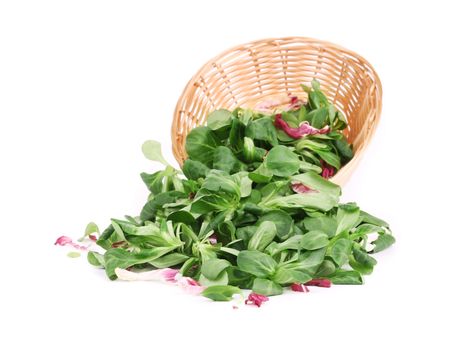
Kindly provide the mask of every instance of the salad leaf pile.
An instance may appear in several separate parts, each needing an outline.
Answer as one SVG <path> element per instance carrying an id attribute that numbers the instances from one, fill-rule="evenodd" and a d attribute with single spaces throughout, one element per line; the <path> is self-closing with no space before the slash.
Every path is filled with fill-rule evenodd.
<path id="1" fill-rule="evenodd" d="M 112 219 L 110 225 L 101 233 L 96 242 L 106 253 L 90 251 L 87 258 L 91 264 L 103 268 L 110 279 L 117 279 L 116 269 L 135 271 L 169 268 L 179 269 L 179 273 L 192 279 L 205 288 L 202 295 L 214 300 L 229 300 L 242 289 L 250 289 L 257 294 L 267 296 L 281 294 L 285 287 L 298 285 L 363 284 L 362 276 L 371 273 L 377 262 L 373 255 L 393 244 L 395 240 L 387 223 L 363 211 L 354 203 L 340 204 L 341 188 L 326 179 L 331 176 L 353 157 L 352 149 L 342 132 L 347 124 L 343 116 L 327 99 L 321 91 L 317 82 L 313 80 L 312 87 L 304 87 L 308 95 L 307 103 L 291 97 L 286 108 L 267 112 L 238 108 L 232 112 L 222 109 L 212 112 L 207 119 L 207 125 L 193 129 L 187 137 L 185 146 L 189 157 L 184 163 L 181 170 L 173 168 L 162 157 L 160 143 L 148 140 L 143 146 L 145 156 L 164 165 L 164 169 L 150 174 L 142 172 L 141 177 L 150 192 L 148 200 L 137 217 L 126 216 L 124 220 Z"/>

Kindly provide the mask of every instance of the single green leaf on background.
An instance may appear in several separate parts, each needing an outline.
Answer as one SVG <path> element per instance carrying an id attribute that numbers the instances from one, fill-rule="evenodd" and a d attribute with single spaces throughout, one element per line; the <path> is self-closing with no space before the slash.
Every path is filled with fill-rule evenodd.
<path id="1" fill-rule="evenodd" d="M 333 274 L 328 277 L 334 285 L 359 285 L 363 284 L 363 280 L 361 275 L 359 272 L 350 270 L 338 270 Z"/>
<path id="2" fill-rule="evenodd" d="M 80 257 L 81 253 L 80 255 L 80 252 L 72 251 L 70 252 L 68 252 L 67 255 L 69 258 L 76 258 Z"/>
<path id="3" fill-rule="evenodd" d="M 90 236 L 88 235 L 95 234 L 95 232 L 98 236 L 100 235 L 100 231 L 96 223 L 92 222 L 88 223 L 85 229 L 84 234 L 82 237 L 77 240 L 81 242 L 86 238 Z"/>
<path id="4" fill-rule="evenodd" d="M 237 287 L 233 286 L 226 285 L 228 286 L 211 286 L 206 288 L 201 294 L 205 297 L 215 301 L 228 301 L 232 300 L 234 295 L 243 295 L 241 290 Z"/>
<path id="5" fill-rule="evenodd" d="M 103 255 L 97 252 L 91 251 L 89 251 L 87 255 L 87 259 L 90 264 L 97 267 L 103 267 L 105 266 L 105 262 L 104 257 Z"/>
<path id="6" fill-rule="evenodd" d="M 162 154 L 162 150 L 161 145 L 162 144 L 157 141 L 153 140 L 148 140 L 143 143 L 142 147 L 142 151 L 145 157 L 150 160 L 159 162 L 164 165 L 166 166 L 170 166 L 170 165 L 165 159 Z"/>
<path id="7" fill-rule="evenodd" d="M 390 234 L 382 234 L 378 236 L 378 237 L 372 244 L 375 246 L 371 253 L 376 253 L 386 249 L 395 243 L 395 238 Z"/>

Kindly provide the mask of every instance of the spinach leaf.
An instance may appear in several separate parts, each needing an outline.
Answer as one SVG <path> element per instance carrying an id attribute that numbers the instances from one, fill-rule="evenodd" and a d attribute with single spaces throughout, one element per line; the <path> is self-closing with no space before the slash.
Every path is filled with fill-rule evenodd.
<path id="1" fill-rule="evenodd" d="M 217 279 L 222 272 L 228 267 L 232 265 L 231 264 L 228 260 L 213 258 L 215 259 L 210 259 L 203 262 L 201 269 L 201 273 L 207 278 L 213 280 Z"/>
<path id="2" fill-rule="evenodd" d="M 262 162 L 259 167 L 252 172 L 248 175 L 251 180 L 256 183 L 269 183 L 273 177 L 273 173 L 267 167 L 265 162 Z"/>
<path id="3" fill-rule="evenodd" d="M 321 176 L 313 171 L 310 171 L 305 173 L 297 175 L 292 176 L 291 179 L 292 182 L 299 182 L 316 191 L 322 193 L 324 193 L 335 198 L 339 202 L 339 197 L 341 193 L 341 188 L 337 185 L 325 179 Z"/>
<path id="4" fill-rule="evenodd" d="M 340 204 L 338 208 L 336 219 L 338 223 L 337 229 L 336 231 L 336 235 L 341 233 L 346 232 L 353 228 L 359 221 L 359 217 L 360 213 L 359 207 L 354 203 L 349 203 L 345 204 Z"/>
<path id="5" fill-rule="evenodd" d="M 211 286 L 206 288 L 201 294 L 203 296 L 212 300 L 217 301 L 229 301 L 233 299 L 233 295 L 242 295 L 242 291 L 238 287 L 226 285 L 225 286 L 221 285 Z"/>
<path id="6" fill-rule="evenodd" d="M 316 277 L 324 277 L 332 274 L 336 271 L 336 267 L 334 263 L 330 260 L 329 259 L 325 259 L 320 265 L 315 274 Z"/>
<path id="7" fill-rule="evenodd" d="M 105 260 L 103 255 L 97 252 L 91 251 L 89 251 L 87 255 L 87 259 L 90 264 L 97 267 L 105 267 Z"/>
<path id="8" fill-rule="evenodd" d="M 284 293 L 282 287 L 278 284 L 270 280 L 261 278 L 255 278 L 252 287 L 252 291 L 256 293 L 268 296 L 277 295 Z"/>
<path id="9" fill-rule="evenodd" d="M 344 135 L 343 138 L 339 140 L 333 140 L 333 144 L 339 153 L 340 156 L 346 161 L 347 161 L 353 158 L 353 151 Z"/>
<path id="10" fill-rule="evenodd" d="M 320 130 L 323 126 L 327 125 L 328 113 L 329 115 L 328 109 L 325 107 L 319 109 L 313 110 L 307 114 L 306 119 L 312 126 Z"/>
<path id="11" fill-rule="evenodd" d="M 337 223 L 336 219 L 330 216 L 321 215 L 316 217 L 307 217 L 302 221 L 304 228 L 308 231 L 320 231 L 326 233 L 329 238 L 333 237 L 336 233 L 337 227 Z"/>
<path id="12" fill-rule="evenodd" d="M 276 235 L 280 238 L 286 237 L 292 232 L 293 220 L 289 214 L 284 211 L 280 210 L 271 210 L 266 213 L 260 217 L 257 223 L 258 224 L 268 221 L 273 222 L 276 227 Z"/>
<path id="13" fill-rule="evenodd" d="M 352 249 L 352 255 L 349 262 L 350 266 L 355 270 L 363 274 L 368 274 L 372 273 L 373 269 L 377 262 L 376 260 L 364 251 L 355 245 L 354 245 Z"/>
<path id="14" fill-rule="evenodd" d="M 210 169 L 205 165 L 199 161 L 196 161 L 188 158 L 184 161 L 182 169 L 184 174 L 188 179 L 196 180 L 200 178 L 205 178 L 208 173 L 209 173 Z"/>
<path id="15" fill-rule="evenodd" d="M 361 210 L 360 213 L 361 221 L 365 223 L 372 224 L 378 226 L 385 227 L 389 228 L 389 224 L 381 219 L 378 218 L 366 212 Z"/>
<path id="16" fill-rule="evenodd" d="M 300 242 L 302 238 L 302 235 L 295 235 L 288 238 L 284 241 L 280 243 L 274 242 L 273 242 L 266 248 L 265 252 L 273 256 L 285 250 L 298 250 L 300 247 Z"/>
<path id="17" fill-rule="evenodd" d="M 314 250 L 319 249 L 325 247 L 329 244 L 328 236 L 324 232 L 318 231 L 310 231 L 303 235 L 303 236 L 301 240 L 301 246 L 303 249 L 310 250 Z"/>
<path id="18" fill-rule="evenodd" d="M 147 263 L 160 257 L 168 253 L 177 248 L 176 246 L 170 246 L 168 247 L 159 247 L 148 249 L 144 249 L 139 252 L 134 253 L 121 248 L 115 248 L 107 250 L 104 256 L 105 268 L 107 276 L 112 280 L 117 278 L 115 271 L 116 268 L 120 268 L 125 269 L 138 264 L 142 264 Z"/>
<path id="19" fill-rule="evenodd" d="M 147 202 L 141 211 L 140 215 L 140 219 L 144 221 L 153 220 L 157 215 L 158 210 L 166 204 L 175 202 L 179 199 L 187 198 L 184 193 L 176 191 L 169 191 L 167 192 L 161 193 L 157 195 Z"/>
<path id="20" fill-rule="evenodd" d="M 265 278 L 266 277 L 273 274 L 275 271 L 277 264 L 273 258 L 268 255 L 258 251 L 242 250 L 237 257 L 237 265 L 239 269 L 243 271 L 251 274 L 257 277 Z"/>
<path id="21" fill-rule="evenodd" d="M 217 130 L 224 127 L 229 126 L 232 122 L 232 118 L 233 116 L 231 112 L 225 109 L 219 109 L 210 113 L 207 118 L 207 126 L 212 130 Z"/>
<path id="22" fill-rule="evenodd" d="M 298 171 L 300 166 L 298 156 L 287 147 L 285 146 L 279 145 L 272 148 L 265 159 L 266 166 L 274 175 L 284 177 L 290 176 L 294 174 Z"/>
<path id="23" fill-rule="evenodd" d="M 359 272 L 355 271 L 341 270 L 337 271 L 333 274 L 328 277 L 334 285 L 359 285 L 363 284 L 363 280 L 362 277 Z"/>
<path id="24" fill-rule="evenodd" d="M 272 280 L 277 283 L 283 285 L 294 283 L 306 283 L 312 279 L 312 275 L 300 271 L 296 269 L 292 269 L 285 267 L 279 267 L 275 273 L 272 277 Z"/>
<path id="25" fill-rule="evenodd" d="M 194 129 L 189 133 L 186 139 L 185 149 L 188 155 L 191 159 L 199 161 L 207 166 L 211 166 L 215 149 L 219 146 L 219 142 L 216 136 L 214 135 L 212 130 L 207 127 L 202 126 Z"/>
<path id="26" fill-rule="evenodd" d="M 264 141 L 268 143 L 273 146 L 277 146 L 278 142 L 276 133 L 276 129 L 271 118 L 267 117 L 262 118 L 250 121 L 246 129 L 245 136 L 251 139 L 256 140 Z"/>
<path id="27" fill-rule="evenodd" d="M 232 121 L 229 137 L 228 145 L 233 151 L 237 153 L 242 151 L 244 141 L 246 127 L 245 126 L 239 119 L 235 118 Z"/>
<path id="28" fill-rule="evenodd" d="M 150 160 L 159 162 L 164 165 L 166 166 L 170 166 L 170 165 L 164 158 L 162 154 L 161 145 L 159 142 L 152 140 L 148 140 L 143 143 L 142 147 L 142 151 L 146 158 Z"/>
<path id="29" fill-rule="evenodd" d="M 157 268 L 165 268 L 175 266 L 181 264 L 189 259 L 189 256 L 179 253 L 170 253 L 148 262 L 151 265 Z"/>
<path id="30" fill-rule="evenodd" d="M 277 229 L 274 223 L 270 221 L 262 221 L 257 228 L 257 229 L 251 238 L 248 244 L 248 250 L 254 250 L 263 251 L 273 240 L 277 232 Z"/>
<path id="31" fill-rule="evenodd" d="M 324 150 L 315 150 L 316 153 L 327 163 L 337 169 L 340 169 L 341 165 L 341 162 L 340 157 L 336 154 L 330 151 Z"/>
<path id="32" fill-rule="evenodd" d="M 330 252 L 329 256 L 338 267 L 340 267 L 344 265 L 344 264 L 348 262 L 350 252 L 352 244 L 350 240 L 343 238 L 337 240 L 331 248 L 331 252 Z"/>
<path id="33" fill-rule="evenodd" d="M 297 194 L 286 196 L 280 196 L 270 200 L 265 203 L 262 203 L 263 206 L 270 208 L 299 208 L 307 210 L 317 210 L 328 211 L 332 209 L 338 203 L 337 199 L 332 196 L 325 193 L 306 193 L 302 194 Z"/>
<path id="34" fill-rule="evenodd" d="M 236 171 L 239 171 L 241 167 L 239 160 L 235 156 L 231 150 L 227 147 L 223 146 L 218 146 L 214 151 L 213 165 L 213 169 L 216 169 L 224 171 L 230 174 Z"/>
<path id="35" fill-rule="evenodd" d="M 371 252 L 372 253 L 376 253 L 386 249 L 395 243 L 395 238 L 390 234 L 381 234 L 373 243 L 375 247 L 374 248 Z"/>

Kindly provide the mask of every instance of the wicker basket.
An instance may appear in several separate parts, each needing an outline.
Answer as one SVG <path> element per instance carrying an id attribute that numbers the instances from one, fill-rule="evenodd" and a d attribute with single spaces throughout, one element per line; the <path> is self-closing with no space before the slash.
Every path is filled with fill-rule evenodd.
<path id="1" fill-rule="evenodd" d="M 348 127 L 345 132 L 354 149 L 354 158 L 339 171 L 331 180 L 342 186 L 349 178 L 360 159 L 365 148 L 369 142 L 380 118 L 382 92 L 380 80 L 372 67 L 366 60 L 355 53 L 334 44 L 309 38 L 296 37 L 255 41 L 235 47 L 222 53 L 205 64 L 188 83 L 176 106 L 172 128 L 173 153 L 180 165 L 187 157 L 184 144 L 187 135 L 192 128 L 205 123 L 208 113 L 219 108 L 233 109 L 239 106 L 252 108 L 257 102 L 290 93 L 303 98 L 307 96 L 300 87 L 301 83 L 309 84 L 314 77 L 321 83 L 321 89 L 346 117 L 348 121 Z"/>

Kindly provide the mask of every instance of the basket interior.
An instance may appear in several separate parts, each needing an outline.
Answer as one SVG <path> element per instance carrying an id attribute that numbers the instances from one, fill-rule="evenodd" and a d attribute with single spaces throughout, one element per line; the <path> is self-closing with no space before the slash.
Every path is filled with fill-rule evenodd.
<path id="1" fill-rule="evenodd" d="M 309 84 L 314 77 L 321 83 L 321 89 L 346 117 L 348 121 L 348 127 L 345 132 L 349 140 L 353 144 L 356 155 L 370 135 L 380 112 L 381 91 L 379 79 L 371 66 L 358 55 L 332 44 L 305 38 L 288 38 L 264 40 L 246 44 L 223 53 L 207 63 L 190 81 L 177 104 L 173 126 L 173 151 L 180 165 L 186 157 L 184 143 L 186 136 L 191 129 L 204 123 L 209 112 L 219 108 L 233 109 L 239 106 L 250 108 L 260 101 L 284 94 L 291 94 L 303 98 L 307 97 L 299 84 Z"/>

